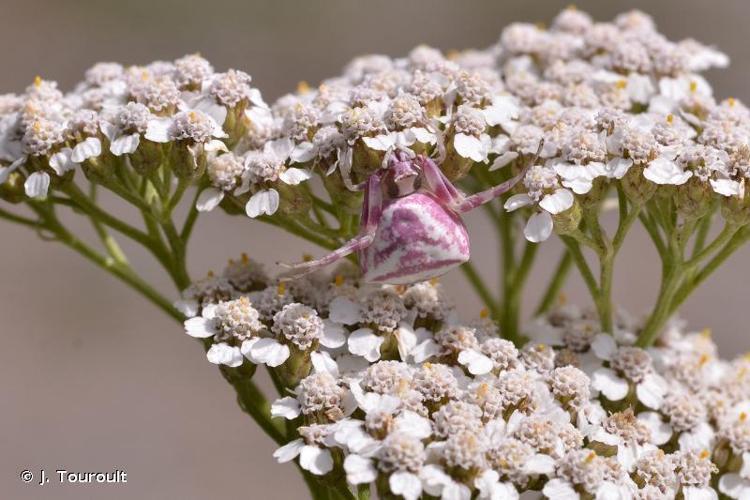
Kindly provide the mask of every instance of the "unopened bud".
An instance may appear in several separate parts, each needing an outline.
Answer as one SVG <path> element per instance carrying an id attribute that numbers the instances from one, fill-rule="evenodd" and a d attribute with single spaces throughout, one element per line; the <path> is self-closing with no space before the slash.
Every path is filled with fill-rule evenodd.
<path id="1" fill-rule="evenodd" d="M 646 202 L 653 196 L 657 189 L 657 185 L 651 182 L 644 177 L 641 168 L 635 166 L 630 168 L 621 181 L 623 189 L 627 197 L 635 204 L 642 204 Z"/>
<path id="2" fill-rule="evenodd" d="M 4 184 L 0 184 L 0 199 L 14 204 L 22 202 L 25 198 L 24 179 L 20 173 L 16 172 L 12 172 Z"/>
<path id="3" fill-rule="evenodd" d="M 728 224 L 744 225 L 750 223 L 750 196 L 746 195 L 741 197 L 737 196 L 723 197 L 721 209 L 722 214 Z"/>
<path id="4" fill-rule="evenodd" d="M 573 205 L 568 209 L 560 213 L 553 215 L 553 226 L 556 233 L 560 235 L 564 235 L 569 234 L 577 230 L 580 224 L 582 217 L 582 209 L 580 204 L 576 200 Z"/>
<path id="5" fill-rule="evenodd" d="M 454 182 L 466 176 L 472 167 L 474 163 L 473 159 L 463 157 L 456 152 L 452 140 L 447 144 L 446 157 L 441 166 L 441 169 L 448 179 Z"/>
<path id="6" fill-rule="evenodd" d="M 280 205 L 279 210 L 286 215 L 298 215 L 308 213 L 312 206 L 312 200 L 309 194 L 306 190 L 302 189 L 300 185 L 289 185 L 279 182 L 275 187 L 280 196 Z"/>
<path id="7" fill-rule="evenodd" d="M 679 212 L 686 217 L 691 218 L 699 218 L 705 215 L 710 208 L 713 197 L 713 193 L 710 184 L 706 183 L 695 177 L 693 177 L 684 184 L 676 187 L 676 191 L 674 199 Z"/>

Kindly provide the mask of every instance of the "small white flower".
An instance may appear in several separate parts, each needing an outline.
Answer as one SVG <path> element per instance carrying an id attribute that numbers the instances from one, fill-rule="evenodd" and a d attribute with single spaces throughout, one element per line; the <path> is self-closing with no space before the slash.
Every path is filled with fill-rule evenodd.
<path id="1" fill-rule="evenodd" d="M 288 185 L 297 185 L 309 179 L 311 175 L 309 171 L 302 169 L 285 166 L 294 148 L 294 143 L 288 138 L 276 139 L 265 144 L 262 152 L 248 154 L 246 158 L 246 172 L 243 179 L 243 184 L 234 194 L 241 194 L 249 190 L 252 183 L 261 187 L 253 194 L 245 206 L 246 214 L 252 218 L 262 215 L 273 215 L 278 209 L 280 200 L 278 191 L 267 184 L 279 181 Z"/>

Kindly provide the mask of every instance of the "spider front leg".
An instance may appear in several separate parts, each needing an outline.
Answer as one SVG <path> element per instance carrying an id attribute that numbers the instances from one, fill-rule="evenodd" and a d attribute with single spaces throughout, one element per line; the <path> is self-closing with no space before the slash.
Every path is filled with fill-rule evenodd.
<path id="1" fill-rule="evenodd" d="M 516 176 L 498 185 L 476 194 L 466 197 L 462 200 L 452 207 L 457 213 L 463 213 L 468 212 L 502 195 L 512 189 L 516 184 L 522 180 L 531 164 L 529 164 Z"/>
<path id="2" fill-rule="evenodd" d="M 375 173 L 367 181 L 361 215 L 360 226 L 360 233 L 355 237 L 336 250 L 321 258 L 291 265 L 289 269 L 282 274 L 282 280 L 288 280 L 301 277 L 331 264 L 353 253 L 361 251 L 370 245 L 373 241 L 382 210 L 382 194 L 380 178 Z"/>
<path id="3" fill-rule="evenodd" d="M 482 192 L 469 196 L 465 195 L 458 190 L 430 158 L 422 156 L 416 160 L 422 171 L 425 181 L 427 190 L 441 202 L 457 213 L 464 213 L 492 200 L 508 191 L 520 181 L 526 173 L 526 169 L 513 178 L 499 185 Z"/>

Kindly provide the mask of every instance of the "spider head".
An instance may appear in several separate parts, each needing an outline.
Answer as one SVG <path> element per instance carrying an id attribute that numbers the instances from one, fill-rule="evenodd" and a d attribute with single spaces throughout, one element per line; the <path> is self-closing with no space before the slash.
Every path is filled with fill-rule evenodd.
<path id="1" fill-rule="evenodd" d="M 421 170 L 415 162 L 415 159 L 406 152 L 402 151 L 396 151 L 389 160 L 383 179 L 388 195 L 393 198 L 400 198 L 411 194 L 417 191 L 421 185 L 422 179 Z"/>

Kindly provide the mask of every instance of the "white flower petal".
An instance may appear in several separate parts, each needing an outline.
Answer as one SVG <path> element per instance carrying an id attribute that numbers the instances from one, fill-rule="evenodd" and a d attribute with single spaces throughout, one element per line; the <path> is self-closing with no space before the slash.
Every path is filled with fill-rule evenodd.
<path id="1" fill-rule="evenodd" d="M 719 491 L 732 498 L 745 500 L 750 498 L 750 482 L 743 479 L 736 473 L 725 473 L 719 480 Z"/>
<path id="2" fill-rule="evenodd" d="M 302 142 L 304 143 L 297 144 L 290 155 L 290 163 L 304 163 L 311 160 L 315 157 L 315 148 L 311 142 Z"/>
<path id="3" fill-rule="evenodd" d="M 659 157 L 649 163 L 649 164 L 643 171 L 643 176 L 650 181 L 660 185 L 680 185 L 685 183 L 692 176 L 692 172 L 684 170 L 673 161 L 662 157 Z"/>
<path id="4" fill-rule="evenodd" d="M 508 198 L 504 205 L 504 209 L 509 212 L 511 212 L 523 207 L 527 206 L 534 203 L 528 194 L 517 194 Z"/>
<path id="5" fill-rule="evenodd" d="M 718 180 L 711 179 L 710 183 L 714 191 L 718 194 L 725 196 L 742 196 L 743 192 L 743 187 L 741 183 L 730 179 L 716 179 Z"/>
<path id="6" fill-rule="evenodd" d="M 467 367 L 469 372 L 473 375 L 481 375 L 489 373 L 493 367 L 493 363 L 491 359 L 484 355 L 472 349 L 468 349 L 460 352 L 458 358 L 459 363 Z"/>
<path id="7" fill-rule="evenodd" d="M 603 394 L 611 401 L 621 401 L 628 393 L 629 389 L 629 385 L 627 381 L 619 377 L 613 370 L 606 368 L 601 368 L 594 371 L 591 378 L 592 386 Z"/>
<path id="8" fill-rule="evenodd" d="M 454 140 L 454 150 L 462 157 L 471 159 L 477 162 L 482 162 L 486 160 L 487 151 L 483 142 L 479 138 L 466 134 L 460 133 L 455 135 Z"/>
<path id="9" fill-rule="evenodd" d="M 136 151 L 140 143 L 140 133 L 132 133 L 134 134 L 124 135 L 112 140 L 110 147 L 110 151 L 116 156 L 120 156 L 124 154 L 131 154 Z"/>
<path id="10" fill-rule="evenodd" d="M 666 443 L 671 439 L 673 432 L 672 428 L 668 423 L 664 421 L 659 413 L 649 411 L 647 412 L 642 412 L 638 414 L 638 419 L 646 425 L 650 432 L 653 444 L 660 446 Z"/>
<path id="11" fill-rule="evenodd" d="M 337 378 L 339 375 L 339 370 L 336 362 L 328 352 L 311 352 L 311 362 L 316 373 L 326 372 Z"/>
<path id="12" fill-rule="evenodd" d="M 246 214 L 251 218 L 255 218 L 261 215 L 273 215 L 278 210 L 279 204 L 279 194 L 275 189 L 261 190 L 251 196 L 245 207 Z"/>
<path id="13" fill-rule="evenodd" d="M 209 212 L 218 206 L 224 198 L 224 192 L 215 188 L 207 188 L 200 194 L 196 203 L 196 209 L 200 212 Z"/>
<path id="14" fill-rule="evenodd" d="M 611 360 L 613 355 L 617 349 L 617 345 L 612 335 L 605 333 L 603 334 L 597 334 L 592 341 L 591 348 L 598 358 L 604 360 Z"/>
<path id="15" fill-rule="evenodd" d="M 289 185 L 297 185 L 311 178 L 310 172 L 306 170 L 297 168 L 288 168 L 278 176 L 285 183 Z"/>
<path id="16" fill-rule="evenodd" d="M 316 446 L 308 446 L 303 447 L 300 453 L 300 466 L 304 469 L 316 475 L 323 475 L 329 472 L 333 469 L 333 461 L 332 456 L 329 450 L 320 448 Z"/>
<path id="17" fill-rule="evenodd" d="M 153 142 L 162 143 L 170 142 L 169 129 L 171 122 L 171 118 L 156 118 L 149 121 L 147 125 L 147 129 L 145 134 L 145 138 Z"/>
<path id="18" fill-rule="evenodd" d="M 433 339 L 429 338 L 416 345 L 411 351 L 411 355 L 416 363 L 421 363 L 434 356 L 440 355 L 443 351 L 442 347 Z"/>
<path id="19" fill-rule="evenodd" d="M 225 365 L 231 367 L 237 367 L 242 365 L 244 358 L 238 347 L 229 345 L 225 343 L 218 343 L 211 346 L 207 352 L 206 356 L 209 362 L 219 365 Z"/>
<path id="20" fill-rule="evenodd" d="M 24 186 L 26 195 L 31 198 L 45 198 L 47 195 L 51 179 L 48 173 L 44 172 L 34 172 L 25 180 Z"/>
<path id="21" fill-rule="evenodd" d="M 296 398 L 292 397 L 285 397 L 275 401 L 271 406 L 271 415 L 274 417 L 282 417 L 286 419 L 293 419 L 299 416 L 301 412 L 300 404 Z"/>
<path id="22" fill-rule="evenodd" d="M 572 207 L 574 202 L 574 197 L 570 190 L 564 189 L 557 189 L 553 194 L 549 194 L 543 197 L 539 204 L 539 206 L 548 212 L 554 215 L 565 211 Z"/>
<path id="23" fill-rule="evenodd" d="M 194 317 L 184 321 L 185 330 L 188 335 L 195 338 L 209 338 L 217 333 L 214 322 L 212 320 L 202 317 Z"/>
<path id="24" fill-rule="evenodd" d="M 553 478 L 547 482 L 542 491 L 542 492 L 549 500 L 579 500 L 579 494 L 575 491 L 570 483 L 561 479 Z"/>
<path id="25" fill-rule="evenodd" d="M 509 151 L 501 154 L 494 159 L 493 162 L 487 171 L 494 171 L 499 169 L 509 164 L 518 157 L 518 153 L 513 151 Z"/>
<path id="26" fill-rule="evenodd" d="M 378 151 L 386 151 L 390 149 L 394 146 L 395 140 L 394 142 L 395 136 L 388 134 L 382 134 L 375 137 L 363 137 L 362 139 L 366 146 L 371 149 Z"/>
<path id="27" fill-rule="evenodd" d="M 524 471 L 530 474 L 534 474 L 538 475 L 542 474 L 551 476 L 555 468 L 555 460 L 549 455 L 537 453 L 527 460 L 524 466 Z"/>
<path id="28" fill-rule="evenodd" d="M 399 354 L 401 359 L 406 360 L 416 345 L 417 343 L 417 337 L 413 329 L 408 325 L 403 323 L 394 331 L 394 336 L 396 337 Z"/>
<path id="29" fill-rule="evenodd" d="M 49 160 L 49 164 L 58 176 L 61 176 L 67 172 L 74 169 L 77 165 L 71 160 L 72 148 L 64 148 L 52 155 Z"/>
<path id="30" fill-rule="evenodd" d="M 401 414 L 394 419 L 394 430 L 397 430 L 409 433 L 413 437 L 420 439 L 426 439 L 432 435 L 432 424 L 430 420 L 414 412 L 407 410 L 403 410 Z M 400 405 L 400 401 L 396 400 L 397 406 Z"/>
<path id="31" fill-rule="evenodd" d="M 288 346 L 280 344 L 276 339 L 266 338 L 262 338 L 253 343 L 246 351 L 243 347 L 243 354 L 251 361 L 257 364 L 264 364 L 271 367 L 279 366 L 287 360 L 290 354 Z"/>
<path id="32" fill-rule="evenodd" d="M 392 473 L 389 478 L 389 485 L 392 493 L 403 496 L 407 500 L 416 500 L 422 495 L 422 485 L 420 479 L 415 474 L 404 471 Z"/>
<path id="33" fill-rule="evenodd" d="M 181 313 L 188 318 L 194 317 L 198 315 L 200 310 L 200 304 L 195 300 L 189 299 L 187 300 L 179 300 L 174 302 L 173 306 Z"/>
<path id="34" fill-rule="evenodd" d="M 544 211 L 531 215 L 524 229 L 524 235 L 528 241 L 535 243 L 547 240 L 551 234 L 553 229 L 553 223 L 551 215 L 545 211 Z"/>
<path id="35" fill-rule="evenodd" d="M 284 463 L 288 462 L 292 460 L 298 456 L 305 445 L 303 439 L 296 439 L 274 451 L 273 456 L 279 463 Z"/>
<path id="36" fill-rule="evenodd" d="M 352 484 L 367 484 L 373 482 L 377 477 L 377 471 L 374 466 L 372 460 L 352 453 L 345 458 L 343 466 L 347 476 L 347 481 Z"/>
<path id="37" fill-rule="evenodd" d="M 349 351 L 353 354 L 361 356 L 370 362 L 374 362 L 380 359 L 380 347 L 385 339 L 375 334 L 370 328 L 362 328 L 352 332 L 347 341 Z"/>
<path id="38" fill-rule="evenodd" d="M 332 349 L 340 347 L 346 343 L 346 336 L 347 330 L 340 324 L 329 319 L 324 319 L 324 329 L 320 341 L 323 346 Z"/>
<path id="39" fill-rule="evenodd" d="M 337 323 L 340 323 L 346 325 L 352 325 L 360 321 L 361 315 L 360 307 L 358 303 L 348 298 L 339 295 L 338 297 L 334 298 L 329 305 L 329 319 Z"/>
<path id="40" fill-rule="evenodd" d="M 71 156 L 71 160 L 76 163 L 80 163 L 88 159 L 96 157 L 101 154 L 101 143 L 99 139 L 94 137 L 89 137 L 74 147 Z"/>
<path id="41" fill-rule="evenodd" d="M 701 488 L 689 486 L 683 486 L 682 491 L 684 500 L 718 500 L 718 495 L 714 489 L 710 487 Z"/>
<path id="42" fill-rule="evenodd" d="M 214 139 L 204 144 L 204 151 L 209 152 L 217 152 L 219 151 L 228 152 L 228 148 L 224 142 L 220 140 Z"/>
<path id="43" fill-rule="evenodd" d="M 606 163 L 606 170 L 608 177 L 617 179 L 621 179 L 627 172 L 633 164 L 632 159 L 619 158 L 615 158 Z"/>
<path id="44" fill-rule="evenodd" d="M 652 373 L 646 376 L 643 381 L 636 385 L 636 394 L 639 400 L 646 406 L 652 409 L 658 410 L 661 406 L 667 390 L 666 382 L 658 375 Z"/>

